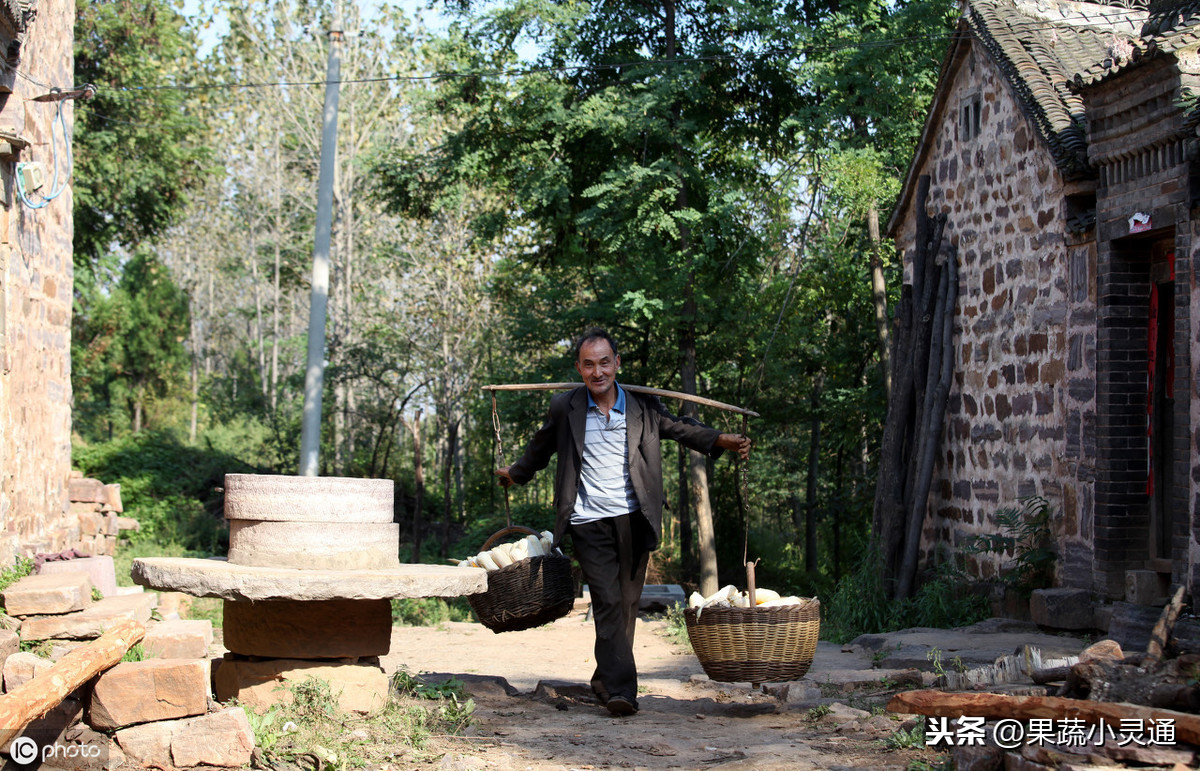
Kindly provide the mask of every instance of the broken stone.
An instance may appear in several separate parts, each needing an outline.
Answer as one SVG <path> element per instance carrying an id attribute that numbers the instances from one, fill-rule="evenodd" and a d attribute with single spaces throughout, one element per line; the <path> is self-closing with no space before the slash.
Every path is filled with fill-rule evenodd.
<path id="1" fill-rule="evenodd" d="M 167 720 L 206 713 L 209 690 L 209 662 L 205 659 L 151 659 L 142 661 L 120 663 L 100 675 L 95 684 L 89 706 L 88 723 L 94 728 L 105 731 L 140 723 Z"/>
<path id="2" fill-rule="evenodd" d="M 0 629 L 0 662 L 2 662 L 9 656 L 16 653 L 20 650 L 20 639 L 17 633 L 8 629 Z"/>
<path id="3" fill-rule="evenodd" d="M 298 659 L 344 658 L 385 655 L 389 652 L 392 626 L 390 601 L 381 600 L 331 600 L 312 602 L 281 600 L 252 603 L 225 600 L 223 618 L 223 643 L 229 651 L 246 656 Z"/>
<path id="4" fill-rule="evenodd" d="M 144 724 L 117 731 L 114 737 L 122 749 L 128 756 L 146 766 L 171 767 L 190 767 L 204 765 L 227 767 L 240 767 L 248 764 L 254 747 L 254 737 L 243 707 L 235 707 L 202 716 Z"/>
<path id="5" fill-rule="evenodd" d="M 79 479 L 69 479 L 68 484 L 68 498 L 70 502 L 92 503 L 103 504 L 108 502 L 106 486 L 98 480 L 90 478 L 81 478 Z"/>
<path id="6" fill-rule="evenodd" d="M 859 720 L 870 717 L 870 713 L 866 711 L 835 702 L 829 706 L 829 712 L 819 718 L 817 722 L 824 725 L 829 725 L 838 726 L 853 721 Z"/>
<path id="7" fill-rule="evenodd" d="M 108 736 L 93 730 L 85 724 L 79 723 L 66 728 L 55 744 L 54 753 L 44 768 L 62 769 L 64 771 L 111 771 L 123 765 L 126 759 L 124 754 L 116 743 Z M 45 746 L 42 742 L 38 746 Z"/>
<path id="8" fill-rule="evenodd" d="M 1113 640 L 1105 639 L 1091 645 L 1079 653 L 1079 663 L 1085 663 L 1091 661 L 1120 661 L 1125 658 L 1120 644 Z"/>
<path id="9" fill-rule="evenodd" d="M 258 521 L 239 519 L 230 521 L 228 560 L 232 564 L 279 568 L 347 570 L 375 570 L 399 567 L 398 549 L 399 525 L 395 523 L 345 523 Z"/>
<path id="10" fill-rule="evenodd" d="M 1063 588 L 1033 590 L 1030 600 L 1030 611 L 1033 621 L 1040 626 L 1069 630 L 1078 630 L 1091 629 L 1093 624 L 1093 614 L 1091 606 L 1091 593 L 1086 589 Z"/>
<path id="11" fill-rule="evenodd" d="M 230 520 L 342 523 L 392 523 L 394 515 L 394 481 L 385 479 L 371 479 L 239 474 L 226 474 L 225 479 L 225 517 Z"/>
<path id="12" fill-rule="evenodd" d="M 17 687 L 31 680 L 39 674 L 47 670 L 53 665 L 52 661 L 45 659 L 30 652 L 19 652 L 11 655 L 6 658 L 3 665 L 3 678 L 5 691 L 10 692 Z"/>
<path id="13" fill-rule="evenodd" d="M 180 592 L 161 592 L 159 596 L 157 608 L 162 619 L 169 619 L 186 618 L 191 609 L 192 603 L 192 598 Z"/>
<path id="14" fill-rule="evenodd" d="M 92 586 L 99 590 L 104 597 L 111 596 L 116 593 L 117 588 L 114 564 L 111 556 L 95 556 L 91 557 L 45 562 L 39 568 L 37 572 L 41 575 L 82 571 L 89 576 Z"/>
<path id="15" fill-rule="evenodd" d="M 119 483 L 104 485 L 105 489 L 106 501 L 109 507 L 114 511 L 119 513 L 123 513 L 123 507 L 121 495 L 121 487 Z"/>
<path id="16" fill-rule="evenodd" d="M 206 619 L 182 620 L 165 620 L 148 629 L 142 643 L 146 656 L 163 659 L 187 659 L 206 658 L 213 639 L 212 621 Z"/>
<path id="17" fill-rule="evenodd" d="M 62 614 L 82 610 L 92 602 L 91 590 L 92 584 L 86 572 L 76 570 L 59 574 L 38 574 L 26 576 L 10 586 L 4 592 L 3 599 L 6 612 L 15 616 Z"/>
<path id="18" fill-rule="evenodd" d="M 275 704 L 292 703 L 293 695 L 289 687 L 313 678 L 327 682 L 343 711 L 369 713 L 381 708 L 387 703 L 389 684 L 388 678 L 378 665 L 358 663 L 337 663 L 288 659 L 273 659 L 246 661 L 228 654 L 217 668 L 213 678 L 217 699 L 222 702 L 235 698 L 242 704 L 261 712 Z"/>
<path id="19" fill-rule="evenodd" d="M 89 639 L 97 637 L 110 627 L 124 619 L 131 619 L 144 624 L 148 621 L 156 599 L 153 594 L 138 594 L 134 595 L 108 597 L 93 604 L 85 610 L 68 614 L 53 616 L 32 616 L 24 619 L 20 630 L 21 640 L 66 639 Z"/>
<path id="20" fill-rule="evenodd" d="M 52 661 L 57 661 L 70 652 L 88 644 L 89 643 L 83 641 L 63 640 L 51 644 L 49 652 L 49 659 Z"/>
<path id="21" fill-rule="evenodd" d="M 230 600 L 299 600 L 366 599 L 459 596 L 487 591 L 487 578 L 484 569 L 422 564 L 406 564 L 394 569 L 373 571 L 345 570 L 305 570 L 237 565 L 222 560 L 175 558 L 140 558 L 134 560 L 131 572 L 134 582 L 149 588 L 167 591 L 180 591 L 195 597 L 219 597 Z"/>
<path id="22" fill-rule="evenodd" d="M 116 521 L 117 527 L 119 531 L 140 531 L 140 523 L 137 519 L 130 517 L 117 517 Z"/>

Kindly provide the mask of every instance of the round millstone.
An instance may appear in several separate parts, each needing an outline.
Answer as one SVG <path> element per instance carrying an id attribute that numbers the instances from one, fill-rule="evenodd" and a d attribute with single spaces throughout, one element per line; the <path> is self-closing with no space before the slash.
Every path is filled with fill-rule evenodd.
<path id="1" fill-rule="evenodd" d="M 225 517 L 230 520 L 352 523 L 389 523 L 393 522 L 394 481 L 386 479 L 370 479 L 273 475 L 227 474 L 225 478 Z"/>
<path id="2" fill-rule="evenodd" d="M 309 600 L 450 597 L 480 593 L 487 590 L 487 575 L 484 569 L 424 564 L 406 564 L 386 570 L 306 570 L 239 565 L 216 559 L 172 558 L 138 558 L 133 561 L 131 576 L 136 584 L 161 591 L 178 591 L 197 597 L 218 597 L 229 600 Z"/>
<path id="3" fill-rule="evenodd" d="M 303 569 L 364 570 L 398 568 L 399 524 L 390 523 L 343 523 L 230 520 L 229 562 L 241 565 Z"/>
<path id="4" fill-rule="evenodd" d="M 282 600 L 251 602 L 225 600 L 223 611 L 223 644 L 231 652 L 246 656 L 297 659 L 328 659 L 357 658 L 385 655 L 389 652 L 392 624 L 390 600 L 344 600 L 302 601 Z"/>

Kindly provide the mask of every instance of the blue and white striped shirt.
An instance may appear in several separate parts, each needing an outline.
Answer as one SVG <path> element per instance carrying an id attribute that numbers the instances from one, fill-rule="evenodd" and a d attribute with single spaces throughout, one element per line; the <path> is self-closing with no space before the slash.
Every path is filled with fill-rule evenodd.
<path id="1" fill-rule="evenodd" d="M 639 506 L 628 469 L 628 449 L 626 425 L 626 394 L 618 385 L 617 400 L 606 419 L 589 392 L 587 396 L 588 404 L 579 489 L 570 524 L 576 525 L 630 513 L 637 510 Z"/>

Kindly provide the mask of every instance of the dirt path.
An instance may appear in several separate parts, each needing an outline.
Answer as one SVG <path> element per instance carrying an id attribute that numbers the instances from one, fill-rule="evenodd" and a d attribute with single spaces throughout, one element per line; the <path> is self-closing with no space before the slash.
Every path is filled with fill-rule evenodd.
<path id="1" fill-rule="evenodd" d="M 903 726 L 895 717 L 850 710 L 848 706 L 870 708 L 888 698 L 882 687 L 861 683 L 846 690 L 821 672 L 847 671 L 841 648 L 823 643 L 808 679 L 769 695 L 747 685 L 710 683 L 692 653 L 665 636 L 665 620 L 640 620 L 635 649 L 641 677 L 640 712 L 629 719 L 612 718 L 592 698 L 586 683 L 592 670 L 593 626 L 579 614 L 573 614 L 541 629 L 496 635 L 478 624 L 448 623 L 436 628 L 394 628 L 391 654 L 383 662 L 389 674 L 401 666 L 432 681 L 452 674 L 463 680 L 477 705 L 475 723 L 462 738 L 439 738 L 440 768 L 513 770 L 630 768 L 637 769 L 699 768 L 746 769 L 907 769 L 913 761 L 936 764 L 936 754 L 926 750 L 888 750 L 883 741 Z M 874 678 L 867 659 L 865 679 Z"/>

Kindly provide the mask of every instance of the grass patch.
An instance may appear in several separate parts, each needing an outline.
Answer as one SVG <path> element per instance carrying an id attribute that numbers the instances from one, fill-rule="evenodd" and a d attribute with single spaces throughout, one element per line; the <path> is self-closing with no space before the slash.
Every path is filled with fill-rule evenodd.
<path id="1" fill-rule="evenodd" d="M 453 621 L 474 621 L 475 617 L 466 599 L 462 597 L 454 598 L 448 603 L 444 598 L 408 598 L 391 600 L 392 620 L 394 626 L 434 626 Z"/>

